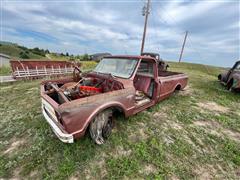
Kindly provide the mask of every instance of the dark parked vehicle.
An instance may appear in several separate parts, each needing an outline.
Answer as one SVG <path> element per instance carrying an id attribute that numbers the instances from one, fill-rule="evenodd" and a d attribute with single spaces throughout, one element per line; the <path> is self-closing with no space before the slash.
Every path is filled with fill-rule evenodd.
<path id="1" fill-rule="evenodd" d="M 45 118 L 59 139 L 64 142 L 71 143 L 76 139 L 82 137 L 88 129 L 92 138 L 97 144 L 103 144 L 105 140 L 110 134 L 113 127 L 113 117 L 116 112 L 120 112 L 126 117 L 133 115 L 146 109 L 154 105 L 160 101 L 170 96 L 176 90 L 182 90 L 187 84 L 188 80 L 188 76 L 182 73 L 177 72 L 163 71 L 158 70 L 158 62 L 155 58 L 147 56 L 109 56 L 102 59 L 95 69 L 91 72 L 83 74 L 79 69 L 75 71 L 73 78 L 44 81 L 41 85 L 42 111 Z"/>
<path id="2" fill-rule="evenodd" d="M 89 56 L 91 61 L 95 61 L 99 62 L 101 60 L 105 57 L 107 56 L 111 56 L 111 54 L 109 53 L 95 53 L 97 54 L 93 54 Z"/>
<path id="3" fill-rule="evenodd" d="M 163 59 L 161 59 L 159 54 L 157 53 L 153 53 L 145 52 L 140 55 L 144 56 L 148 56 L 156 59 L 158 64 L 158 70 L 161 71 L 166 71 L 169 66 Z"/>
<path id="4" fill-rule="evenodd" d="M 237 61 L 233 67 L 228 71 L 224 73 L 220 74 L 219 73 L 218 80 L 220 80 L 225 86 L 226 84 L 227 89 L 231 91 L 231 90 L 235 90 L 239 91 L 240 89 L 240 61 Z"/>

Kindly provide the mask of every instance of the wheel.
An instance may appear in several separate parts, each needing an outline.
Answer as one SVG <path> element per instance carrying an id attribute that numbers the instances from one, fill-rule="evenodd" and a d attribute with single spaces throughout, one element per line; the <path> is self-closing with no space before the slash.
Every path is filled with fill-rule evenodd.
<path id="1" fill-rule="evenodd" d="M 222 79 L 221 73 L 219 76 L 218 74 L 218 80 L 221 81 Z"/>
<path id="2" fill-rule="evenodd" d="M 112 111 L 111 109 L 107 109 L 97 115 L 90 124 L 90 128 L 89 129 L 91 137 L 95 143 L 100 145 L 104 143 L 105 141 L 110 135 L 113 128 L 113 124 Z"/>
<path id="3" fill-rule="evenodd" d="M 230 91 L 234 90 L 233 89 L 232 87 L 233 85 L 233 80 L 230 80 L 227 85 L 227 89 Z"/>

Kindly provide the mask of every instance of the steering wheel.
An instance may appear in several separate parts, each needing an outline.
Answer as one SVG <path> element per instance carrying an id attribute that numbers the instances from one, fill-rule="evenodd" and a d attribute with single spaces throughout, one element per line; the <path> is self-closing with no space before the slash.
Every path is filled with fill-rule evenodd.
<path id="1" fill-rule="evenodd" d="M 76 66 L 75 65 L 73 72 L 73 80 L 76 82 L 80 80 L 81 78 L 82 80 L 82 71 Z"/>

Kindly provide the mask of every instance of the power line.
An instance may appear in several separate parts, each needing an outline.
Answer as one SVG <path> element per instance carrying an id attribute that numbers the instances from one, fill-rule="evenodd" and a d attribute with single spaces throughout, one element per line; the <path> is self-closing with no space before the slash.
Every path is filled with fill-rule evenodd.
<path id="1" fill-rule="evenodd" d="M 168 15 L 167 11 L 164 6 L 160 6 L 160 10 L 161 8 L 165 13 L 167 16 L 168 17 L 172 20 L 173 23 L 177 25 L 178 24 L 174 17 L 172 17 L 169 13 Z M 188 40 L 192 46 L 191 45 L 192 50 L 193 48 L 195 52 L 199 55 L 201 59 L 206 59 L 204 58 L 203 58 L 199 51 L 194 47 L 194 43 L 191 41 L 191 37 L 189 36 L 188 35 Z M 163 20 L 162 22 L 167 24 L 167 25 L 171 26 L 171 24 L 167 22 L 167 21 L 162 18 L 159 18 Z M 174 29 L 172 27 L 173 31 L 174 31 L 178 34 L 180 32 L 178 32 Z"/>

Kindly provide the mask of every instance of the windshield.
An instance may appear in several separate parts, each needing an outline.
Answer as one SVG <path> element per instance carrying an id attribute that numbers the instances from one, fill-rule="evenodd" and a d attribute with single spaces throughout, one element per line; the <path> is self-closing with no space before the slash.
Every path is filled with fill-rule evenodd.
<path id="1" fill-rule="evenodd" d="M 234 71 L 239 71 L 240 73 L 240 63 L 237 63 L 235 66 Z"/>
<path id="2" fill-rule="evenodd" d="M 129 78 L 132 74 L 134 70 L 137 63 L 137 61 L 136 59 L 132 59 L 114 58 L 105 58 L 101 60 L 97 66 L 94 71 L 96 72 L 110 74 L 110 73 L 114 76 L 122 77 L 123 78 Z"/>

